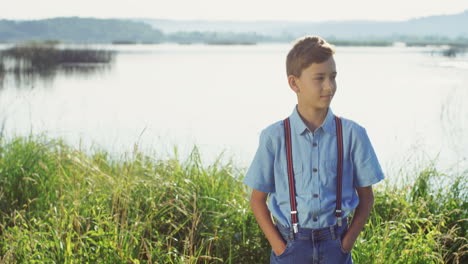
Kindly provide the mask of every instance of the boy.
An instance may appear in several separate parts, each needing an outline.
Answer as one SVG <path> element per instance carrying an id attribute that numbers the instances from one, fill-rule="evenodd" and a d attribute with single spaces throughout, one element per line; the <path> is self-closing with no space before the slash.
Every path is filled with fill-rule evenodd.
<path id="1" fill-rule="evenodd" d="M 384 176 L 372 146 L 364 128 L 350 120 L 335 117 L 329 106 L 337 88 L 335 79 L 337 74 L 334 58 L 334 49 L 321 37 L 304 37 L 296 42 L 287 57 L 286 64 L 289 86 L 296 93 L 298 102 L 289 118 L 271 125 L 261 132 L 259 147 L 243 182 L 253 189 L 251 196 L 251 207 L 258 223 L 272 247 L 270 263 L 331 263 L 335 264 L 352 263 L 351 252 L 353 245 L 366 222 L 373 205 L 373 196 L 372 185 L 382 180 Z M 355 213 L 348 228 L 347 217 L 355 208 Z"/>

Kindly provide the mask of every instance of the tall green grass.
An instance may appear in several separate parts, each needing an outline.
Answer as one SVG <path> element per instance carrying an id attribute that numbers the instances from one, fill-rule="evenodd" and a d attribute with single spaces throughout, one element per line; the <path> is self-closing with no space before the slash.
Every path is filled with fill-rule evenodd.
<path id="1" fill-rule="evenodd" d="M 230 163 L 219 160 L 208 165 L 203 164 L 198 149 L 194 148 L 189 158 L 183 161 L 175 157 L 163 160 L 136 151 L 128 157 L 116 159 L 104 151 L 96 151 L 92 154 L 86 154 L 68 146 L 61 141 L 39 137 L 18 137 L 8 140 L 0 139 L 0 263 L 268 263 L 270 249 L 249 208 L 248 189 L 242 184 L 243 170 Z M 466 173 L 452 177 L 439 172 L 434 167 L 427 167 L 400 189 L 386 183 L 375 191 L 375 206 L 368 223 L 353 251 L 354 263 L 467 263 L 467 210 Z M 438 179 L 450 179 L 446 187 L 440 188 L 432 183 Z"/>

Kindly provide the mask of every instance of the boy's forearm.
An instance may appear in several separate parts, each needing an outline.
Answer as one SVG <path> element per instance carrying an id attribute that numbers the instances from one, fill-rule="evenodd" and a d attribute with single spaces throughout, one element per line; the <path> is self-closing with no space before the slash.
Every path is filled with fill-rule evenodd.
<path id="1" fill-rule="evenodd" d="M 257 192 L 255 189 L 250 202 L 251 203 L 251 207 L 258 224 L 265 235 L 270 244 L 274 250 L 278 248 L 281 248 L 285 246 L 285 242 L 278 231 L 273 222 L 270 215 L 270 212 L 266 204 L 266 194 Z"/>
<path id="2" fill-rule="evenodd" d="M 370 187 L 358 188 L 358 195 L 360 200 L 348 229 L 345 236 L 353 245 L 357 238 L 363 229 L 367 221 L 373 206 L 374 200 L 372 189 L 369 185 Z"/>

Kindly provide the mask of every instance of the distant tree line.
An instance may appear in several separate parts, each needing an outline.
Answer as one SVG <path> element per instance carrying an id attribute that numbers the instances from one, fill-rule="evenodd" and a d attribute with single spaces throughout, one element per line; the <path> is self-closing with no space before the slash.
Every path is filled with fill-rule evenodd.
<path id="1" fill-rule="evenodd" d="M 29 21 L 0 20 L 0 42 L 19 42 L 56 40 L 61 42 L 82 43 L 113 43 L 117 44 L 150 43 L 173 42 L 183 44 L 199 43 L 216 44 L 252 44 L 266 42 L 290 42 L 299 36 L 286 32 L 275 36 L 251 32 L 246 33 L 230 32 L 222 32 L 180 31 L 172 33 L 164 33 L 146 23 L 128 20 L 69 17 Z M 426 36 L 400 35 L 395 34 L 389 37 L 372 37 L 348 38 L 344 39 L 334 35 L 324 36 L 332 43 L 336 45 L 385 46 L 391 45 L 396 41 L 404 42 L 408 45 L 449 45 L 457 47 L 468 47 L 468 37 L 451 38 L 434 35 Z"/>
<path id="2" fill-rule="evenodd" d="M 22 21 L 0 20 L 0 42 L 48 41 L 53 40 L 76 43 L 112 43 L 121 44 L 144 43 L 176 42 L 181 43 L 228 43 L 232 42 L 245 44 L 268 41 L 274 41 L 273 38 L 254 33 L 236 33 L 202 32 L 178 32 L 169 34 L 165 34 L 149 25 L 142 22 L 136 22 L 128 20 L 83 18 L 73 17 L 71 18 L 59 18 L 31 21 Z"/>
<path id="3" fill-rule="evenodd" d="M 283 37 L 274 37 L 253 33 L 213 32 L 186 32 L 182 31 L 173 33 L 165 34 L 161 31 L 145 23 L 127 20 L 83 18 L 73 17 L 69 18 L 59 18 L 31 21 L 22 21 L 0 20 L 0 42 L 48 41 L 53 40 L 77 43 L 112 43 L 121 44 L 144 43 L 176 42 L 181 44 L 196 43 L 221 44 L 250 44 L 260 42 L 270 42 L 287 41 L 291 39 L 289 36 Z"/>
<path id="4" fill-rule="evenodd" d="M 58 40 L 66 42 L 83 43 L 110 43 L 116 41 L 157 42 L 164 40 L 164 34 L 160 31 L 144 23 L 125 20 L 84 18 L 73 17 L 71 18 L 59 18 L 31 21 L 22 21 L 0 20 L 0 42 L 7 42 L 29 41 L 52 40 Z"/>

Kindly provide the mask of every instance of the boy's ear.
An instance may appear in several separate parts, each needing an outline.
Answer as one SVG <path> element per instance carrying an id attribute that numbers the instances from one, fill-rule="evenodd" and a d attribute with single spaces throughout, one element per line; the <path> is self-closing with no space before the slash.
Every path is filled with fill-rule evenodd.
<path id="1" fill-rule="evenodd" d="M 300 90 L 297 84 L 298 79 L 297 78 L 297 77 L 293 75 L 289 75 L 288 78 L 288 82 L 291 89 L 296 93 L 298 93 Z"/>

